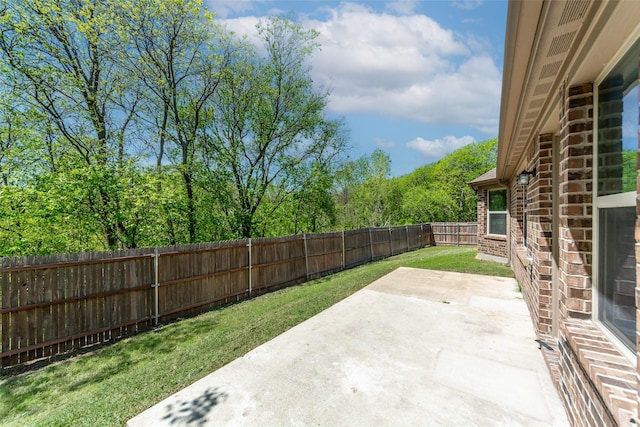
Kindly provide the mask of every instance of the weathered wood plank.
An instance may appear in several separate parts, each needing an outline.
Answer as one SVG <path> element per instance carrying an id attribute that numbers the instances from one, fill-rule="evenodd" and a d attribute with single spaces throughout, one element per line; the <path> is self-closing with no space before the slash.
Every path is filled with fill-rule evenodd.
<path id="1" fill-rule="evenodd" d="M 154 309 L 154 262 L 151 248 L 122 251 L 3 259 L 0 275 L 2 365 L 8 366 L 111 340 L 150 327 L 153 323 Z M 421 247 L 431 242 L 431 230 L 428 224 L 387 228 L 366 229 L 335 233 L 324 233 L 252 240 L 252 289 L 262 293 L 269 289 L 293 284 L 391 255 Z M 249 249 L 246 240 L 233 241 L 159 248 L 159 295 L 161 319 L 172 319 L 201 312 L 217 304 L 246 298 L 249 294 Z"/>

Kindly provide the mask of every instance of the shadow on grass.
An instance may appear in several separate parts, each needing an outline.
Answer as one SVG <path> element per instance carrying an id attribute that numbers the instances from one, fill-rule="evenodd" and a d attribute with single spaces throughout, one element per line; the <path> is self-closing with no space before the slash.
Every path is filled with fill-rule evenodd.
<path id="1" fill-rule="evenodd" d="M 0 419 L 10 416 L 14 417 L 37 412 L 45 406 L 53 407 L 61 405 L 69 396 L 90 391 L 87 386 L 102 383 L 109 389 L 127 390 L 128 384 L 143 386 L 149 381 L 148 377 L 166 355 L 177 354 L 186 357 L 183 350 L 190 345 L 200 346 L 213 336 L 212 331 L 220 329 L 216 343 L 216 357 L 220 362 L 229 361 L 331 305 L 399 266 L 461 271 L 485 274 L 493 274 L 490 270 L 480 272 L 480 266 L 487 267 L 489 263 L 475 264 L 475 249 L 445 248 L 428 248 L 407 255 L 369 264 L 365 267 L 345 271 L 301 286 L 291 287 L 284 292 L 255 298 L 256 303 L 249 306 L 237 304 L 217 306 L 201 318 L 187 319 L 89 351 L 77 352 L 68 360 L 45 367 L 40 370 L 0 376 Z M 226 396 L 213 389 L 199 401 L 175 410 L 174 419 L 179 415 L 198 422 L 200 414 L 204 414 Z M 175 385 L 183 386 L 193 379 L 183 372 L 176 375 Z M 171 360 L 170 367 L 176 365 L 180 366 L 184 361 Z M 208 363 L 207 371 L 215 367 Z M 506 267 L 498 266 L 511 273 Z"/>
<path id="2" fill-rule="evenodd" d="M 161 328 L 100 346 L 89 351 L 79 350 L 67 355 L 66 360 L 36 369 L 25 367 L 11 371 L 4 371 L 0 377 L 0 419 L 10 413 L 14 413 L 22 407 L 27 407 L 34 401 L 53 400 L 68 393 L 80 391 L 87 386 L 99 383 L 124 373 L 141 363 L 148 363 L 149 356 L 170 353 L 183 343 L 195 337 L 204 336 L 216 326 L 217 320 L 210 318 L 190 319 L 170 324 Z"/>
<path id="3" fill-rule="evenodd" d="M 207 416 L 212 409 L 228 397 L 226 393 L 218 391 L 217 387 L 213 389 L 209 388 L 192 400 L 179 400 L 174 404 L 168 405 L 166 409 L 167 414 L 162 418 L 172 424 L 202 426 L 208 424 Z"/>

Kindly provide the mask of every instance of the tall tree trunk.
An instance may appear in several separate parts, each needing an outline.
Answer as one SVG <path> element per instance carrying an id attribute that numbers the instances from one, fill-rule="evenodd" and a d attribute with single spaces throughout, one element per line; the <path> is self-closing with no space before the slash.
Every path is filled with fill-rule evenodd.
<path id="1" fill-rule="evenodd" d="M 189 235 L 189 239 L 190 243 L 194 243 L 196 240 L 196 227 L 195 208 L 193 188 L 193 177 L 191 171 L 184 171 L 183 174 L 183 178 L 185 183 L 185 187 L 187 195 L 187 222 Z"/>
<path id="2" fill-rule="evenodd" d="M 162 194 L 163 189 L 162 186 L 162 164 L 164 156 L 165 147 L 167 135 L 167 128 L 169 113 L 169 105 L 165 102 L 163 106 L 163 113 L 160 128 L 159 150 L 157 158 L 156 169 L 158 177 L 157 188 L 158 194 Z M 162 205 L 166 220 L 167 230 L 170 245 L 176 245 L 177 242 L 174 223 L 171 218 L 169 210 L 166 204 L 164 202 Z"/>

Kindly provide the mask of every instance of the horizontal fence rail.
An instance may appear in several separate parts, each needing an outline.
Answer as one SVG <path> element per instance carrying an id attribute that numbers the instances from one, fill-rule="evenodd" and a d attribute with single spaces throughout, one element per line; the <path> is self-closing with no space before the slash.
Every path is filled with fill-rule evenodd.
<path id="1" fill-rule="evenodd" d="M 435 243 L 435 245 L 448 246 L 477 246 L 478 242 L 478 224 L 474 222 L 467 222 L 463 223 L 430 223 Z"/>
<path id="2" fill-rule="evenodd" d="M 106 252 L 27 257 L 2 258 L 0 266 L 1 318 L 1 367 L 7 367 L 54 356 L 76 349 L 103 343 L 149 329 L 160 323 L 206 311 L 217 305 L 241 300 L 274 289 L 299 283 L 379 259 L 436 244 L 431 224 L 362 229 L 335 233 L 307 234 L 276 238 L 249 239 L 191 245 Z"/>

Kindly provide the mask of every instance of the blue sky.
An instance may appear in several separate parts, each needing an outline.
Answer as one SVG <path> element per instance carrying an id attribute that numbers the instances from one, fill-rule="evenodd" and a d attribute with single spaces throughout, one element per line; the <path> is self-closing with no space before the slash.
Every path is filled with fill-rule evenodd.
<path id="1" fill-rule="evenodd" d="M 392 158 L 392 176 L 403 175 L 422 165 L 436 161 L 445 155 L 473 141 L 481 141 L 497 136 L 507 0 L 455 0 L 337 1 L 315 0 L 282 1 L 264 0 L 236 0 L 228 1 L 204 0 L 207 7 L 231 29 L 240 34 L 254 33 L 256 22 L 270 15 L 289 14 L 304 27 L 319 30 L 321 49 L 312 59 L 312 78 L 319 84 L 330 89 L 329 112 L 332 116 L 345 118 L 350 132 L 351 158 L 358 158 L 380 147 Z"/>

